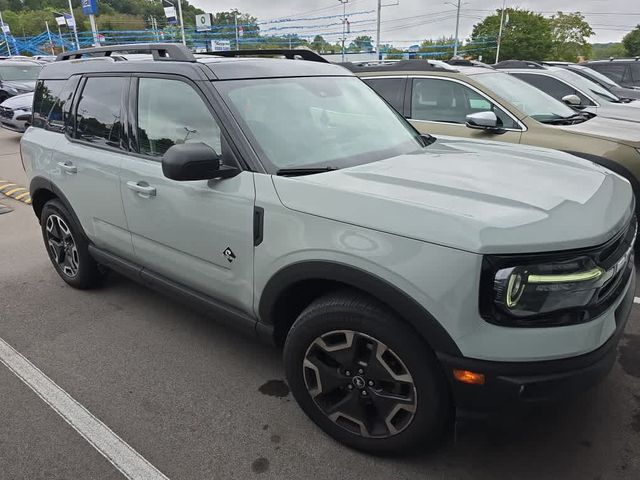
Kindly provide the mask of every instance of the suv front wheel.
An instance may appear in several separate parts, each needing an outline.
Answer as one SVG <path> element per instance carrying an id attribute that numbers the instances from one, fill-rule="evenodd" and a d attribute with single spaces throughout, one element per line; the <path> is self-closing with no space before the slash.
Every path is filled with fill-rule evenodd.
<path id="1" fill-rule="evenodd" d="M 41 215 L 41 226 L 43 238 L 50 259 L 59 276 L 68 284 L 79 289 L 89 289 L 100 285 L 103 279 L 103 275 L 94 259 L 90 255 L 88 249 L 88 242 L 83 234 L 80 226 L 76 224 L 65 206 L 58 199 L 48 201 L 44 206 Z"/>
<path id="2" fill-rule="evenodd" d="M 288 334 L 284 350 L 284 361 L 288 383 L 295 398 L 307 415 L 330 436 L 353 448 L 375 454 L 399 453 L 418 446 L 427 449 L 439 440 L 447 423 L 451 407 L 445 378 L 432 351 L 424 341 L 392 312 L 374 299 L 357 292 L 344 291 L 327 295 L 315 300 L 301 313 Z"/>

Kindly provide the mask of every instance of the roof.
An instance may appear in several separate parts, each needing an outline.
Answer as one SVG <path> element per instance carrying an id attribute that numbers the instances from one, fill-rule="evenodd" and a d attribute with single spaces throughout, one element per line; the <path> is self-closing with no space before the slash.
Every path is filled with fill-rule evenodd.
<path id="1" fill-rule="evenodd" d="M 500 62 L 493 65 L 494 68 L 499 69 L 545 69 L 546 67 L 537 62 L 533 61 L 517 60 L 508 60 Z"/>
<path id="2" fill-rule="evenodd" d="M 91 73 L 169 73 L 186 75 L 195 80 L 217 80 L 284 77 L 293 76 L 351 76 L 352 74 L 340 66 L 329 63 L 317 54 L 309 50 L 288 50 L 228 51 L 194 55 L 185 47 L 179 44 L 139 44 L 135 45 L 120 45 L 87 49 L 60 54 L 55 62 L 45 65 L 39 78 L 52 79 L 66 79 L 73 75 Z M 277 56 L 291 58 L 253 58 L 264 55 Z"/>
<path id="3" fill-rule="evenodd" d="M 441 62 L 433 63 L 427 60 L 413 59 L 415 60 L 401 60 L 397 61 L 393 60 L 375 61 L 361 62 L 357 63 L 347 62 L 339 64 L 355 73 L 380 72 L 412 72 L 457 71 L 457 69 Z"/>
<path id="4" fill-rule="evenodd" d="M 602 63 L 617 62 L 622 62 L 626 63 L 633 62 L 640 62 L 640 56 L 638 56 L 634 58 L 614 58 L 599 60 L 591 60 L 583 62 L 580 63 L 582 64 Z"/>

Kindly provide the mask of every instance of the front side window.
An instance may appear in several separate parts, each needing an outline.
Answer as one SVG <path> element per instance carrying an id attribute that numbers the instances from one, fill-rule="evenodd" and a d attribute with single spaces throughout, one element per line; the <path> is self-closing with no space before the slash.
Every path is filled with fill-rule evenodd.
<path id="1" fill-rule="evenodd" d="M 521 73 L 513 73 L 512 75 L 524 81 L 559 100 L 568 95 L 577 95 L 581 101 L 581 105 L 595 105 L 589 99 L 574 88 L 567 84 L 555 78 L 545 75 Z"/>
<path id="2" fill-rule="evenodd" d="M 121 111 L 122 95 L 124 88 L 128 83 L 128 77 L 89 77 L 86 81 L 77 106 L 76 115 L 76 130 L 75 137 L 82 140 L 101 146 L 106 146 L 116 148 L 122 148 L 123 130 Z"/>
<path id="3" fill-rule="evenodd" d="M 411 110 L 411 118 L 417 120 L 444 122 L 465 125 L 467 115 L 480 112 L 491 111 L 495 113 L 499 121 L 499 125 L 505 128 L 518 128 L 514 120 L 499 107 L 482 95 L 467 86 L 454 81 L 432 78 L 415 78 L 413 82 Z"/>
<path id="4" fill-rule="evenodd" d="M 627 66 L 623 64 L 617 63 L 599 63 L 589 64 L 589 68 L 591 68 L 605 75 L 610 78 L 617 83 L 624 83 L 624 79 Z"/>
<path id="5" fill-rule="evenodd" d="M 52 111 L 59 100 L 59 96 L 66 82 L 65 80 L 41 80 L 37 83 L 34 95 L 33 124 L 34 127 L 45 127 L 51 117 Z"/>
<path id="6" fill-rule="evenodd" d="M 246 133 L 253 147 L 258 153 L 267 170 L 274 171 L 285 168 L 346 167 L 377 161 L 420 150 L 423 145 L 419 135 L 400 114 L 391 108 L 370 88 L 356 77 L 296 77 L 247 80 L 222 81 L 213 83 Z"/>
<path id="7" fill-rule="evenodd" d="M 155 157 L 160 157 L 172 146 L 177 144 L 202 142 L 214 149 L 219 155 L 223 153 L 221 145 L 221 131 L 215 119 L 198 93 L 189 84 L 177 80 L 157 78 L 140 78 L 138 89 L 138 133 L 139 153 Z"/>

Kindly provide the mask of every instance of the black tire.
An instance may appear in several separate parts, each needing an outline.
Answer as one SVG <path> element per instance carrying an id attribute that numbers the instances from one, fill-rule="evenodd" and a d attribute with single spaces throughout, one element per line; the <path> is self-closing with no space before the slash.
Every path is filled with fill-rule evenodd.
<path id="1" fill-rule="evenodd" d="M 288 383 L 295 398 L 305 413 L 324 431 L 338 441 L 358 450 L 378 455 L 405 453 L 418 447 L 427 450 L 437 446 L 448 423 L 452 409 L 448 386 L 438 360 L 427 344 L 412 329 L 385 306 L 367 295 L 346 290 L 325 295 L 315 300 L 301 313 L 288 334 L 284 349 L 284 364 Z M 388 420 L 394 423 L 396 417 L 377 414 L 394 410 L 390 407 L 378 409 L 376 402 L 381 398 L 373 389 L 379 387 L 379 393 L 387 394 L 384 380 L 374 380 L 383 363 L 370 356 L 368 361 L 355 364 L 363 366 L 365 383 L 374 382 L 366 397 L 362 397 L 361 381 L 346 376 L 353 373 L 333 364 L 337 352 L 332 352 L 328 361 L 324 356 L 327 351 L 322 348 L 317 352 L 317 339 L 324 335 L 324 345 L 329 345 L 334 335 L 339 343 L 342 332 L 327 334 L 337 331 L 360 332 L 352 336 L 351 344 L 360 346 L 350 349 L 365 355 L 381 343 L 391 351 L 387 368 L 396 359 L 395 364 L 399 372 L 409 372 L 414 389 L 398 382 L 399 387 L 406 390 L 401 395 L 409 399 L 414 394 L 413 417 L 407 421 L 408 412 L 403 412 L 402 424 L 392 435 Z M 366 412 L 360 427 L 337 414 L 341 424 L 329 418 L 330 407 L 324 410 L 319 406 L 327 403 L 326 399 L 343 398 L 341 405 L 346 401 L 359 412 Z M 322 373 L 326 364 L 330 365 L 327 385 L 332 384 L 330 388 L 316 387 L 323 377 L 317 367 L 321 365 Z M 341 377 L 334 382 L 335 370 L 345 374 L 345 386 L 332 387 L 340 385 Z M 355 392 L 361 394 L 353 402 L 346 399 Z M 309 368 L 309 363 L 302 364 L 313 356 L 314 368 Z M 351 358 L 345 349 L 342 358 Z M 383 435 L 371 435 L 376 429 Z M 375 418 L 384 418 L 384 422 L 377 422 Z M 316 396 L 314 400 L 310 388 Z"/>
<path id="2" fill-rule="evenodd" d="M 101 285 L 104 277 L 97 264 L 90 255 L 88 249 L 89 243 L 79 225 L 74 221 L 72 216 L 64 205 L 58 199 L 52 199 L 45 204 L 41 213 L 41 229 L 46 250 L 55 269 L 61 278 L 72 287 L 79 289 L 88 289 L 95 288 Z M 72 244 L 72 247 L 58 247 L 59 242 L 47 228 L 55 229 L 57 227 L 61 237 L 66 237 L 66 245 Z M 65 262 L 61 262 L 58 258 L 73 259 L 73 267 Z M 58 257 L 55 251 L 65 250 Z M 64 234 L 67 230 L 70 236 Z"/>

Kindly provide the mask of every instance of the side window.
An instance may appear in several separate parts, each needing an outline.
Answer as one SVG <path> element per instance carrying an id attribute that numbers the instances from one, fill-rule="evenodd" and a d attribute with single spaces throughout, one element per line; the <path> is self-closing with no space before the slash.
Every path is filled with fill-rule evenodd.
<path id="1" fill-rule="evenodd" d="M 585 96 L 569 85 L 555 78 L 545 75 L 521 73 L 513 73 L 512 75 L 525 81 L 560 101 L 562 101 L 562 98 L 568 95 L 577 95 L 580 99 L 582 105 L 588 105 L 592 106 L 595 104 Z"/>
<path id="2" fill-rule="evenodd" d="M 378 78 L 370 79 L 364 78 L 363 80 L 391 105 L 395 109 L 401 114 L 403 111 L 406 78 Z"/>
<path id="3" fill-rule="evenodd" d="M 605 75 L 610 78 L 617 83 L 624 83 L 625 73 L 627 69 L 626 65 L 622 64 L 610 63 L 597 63 L 593 64 L 588 64 L 589 67 Z"/>
<path id="4" fill-rule="evenodd" d="M 640 86 L 640 61 L 630 64 L 627 71 L 627 78 L 625 78 L 625 83 L 636 86 Z"/>
<path id="5" fill-rule="evenodd" d="M 500 125 L 506 128 L 519 128 L 512 118 L 503 110 L 495 104 L 469 87 L 454 81 L 431 78 L 418 78 L 413 80 L 411 110 L 411 119 L 419 120 L 466 124 L 466 115 L 484 111 L 493 111 L 499 119 Z"/>
<path id="6" fill-rule="evenodd" d="M 38 80 L 34 96 L 33 121 L 33 126 L 42 128 L 46 127 L 53 109 L 56 104 L 59 100 L 59 96 L 67 80 Z"/>
<path id="7" fill-rule="evenodd" d="M 123 134 L 123 128 L 121 116 L 121 102 L 123 90 L 129 79 L 125 77 L 88 77 L 79 99 L 76 111 L 75 137 L 82 140 L 101 146 L 107 146 L 117 148 L 122 148 Z"/>
<path id="8" fill-rule="evenodd" d="M 138 140 L 140 153 L 160 158 L 172 145 L 193 142 L 202 142 L 213 148 L 218 154 L 222 154 L 221 141 L 221 131 L 215 119 L 198 93 L 188 84 L 178 80 L 155 78 L 140 78 L 138 90 Z"/>

